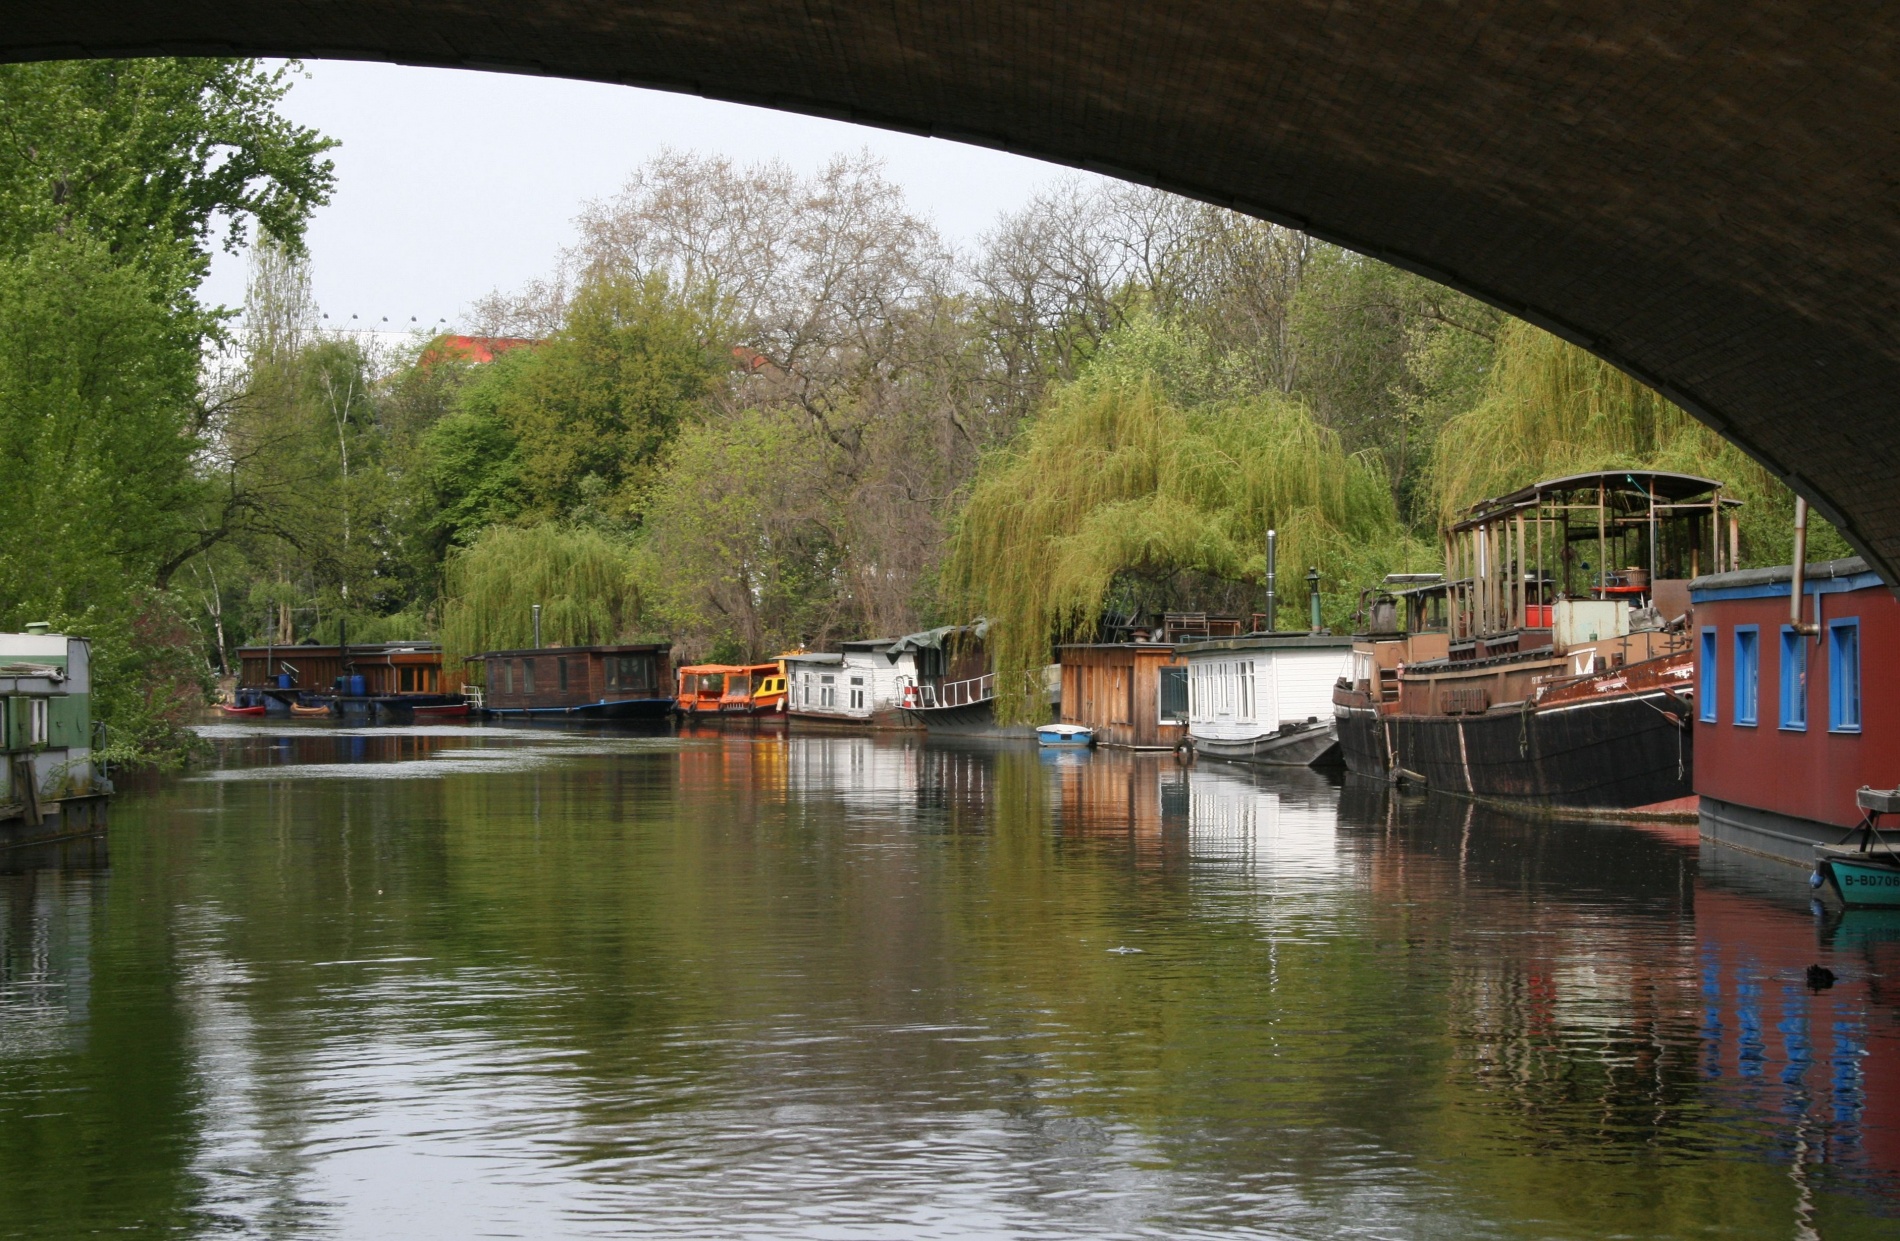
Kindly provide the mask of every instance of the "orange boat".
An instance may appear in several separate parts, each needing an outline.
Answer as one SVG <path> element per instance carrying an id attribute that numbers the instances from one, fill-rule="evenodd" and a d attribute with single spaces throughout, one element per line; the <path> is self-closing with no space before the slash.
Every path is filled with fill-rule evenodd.
<path id="1" fill-rule="evenodd" d="M 682 667 L 678 671 L 677 709 L 687 717 L 777 714 L 781 710 L 786 694 L 785 674 L 778 663 L 748 665 L 703 664 Z"/>

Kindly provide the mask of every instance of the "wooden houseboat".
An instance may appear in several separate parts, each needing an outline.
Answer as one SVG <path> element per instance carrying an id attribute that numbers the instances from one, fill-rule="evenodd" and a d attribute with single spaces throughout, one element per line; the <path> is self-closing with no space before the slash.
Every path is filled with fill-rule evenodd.
<path id="1" fill-rule="evenodd" d="M 292 713 L 298 708 L 326 708 L 339 713 L 400 714 L 418 709 L 455 709 L 464 705 L 464 675 L 459 668 L 444 668 L 441 647 L 428 641 L 328 645 L 258 646 L 240 648 L 235 706 L 241 708 L 264 707 L 269 714 Z"/>
<path id="2" fill-rule="evenodd" d="M 82 837 L 104 832 L 111 783 L 93 762 L 93 730 L 90 712 L 91 681 L 89 640 L 51 632 L 49 626 L 34 624 L 24 633 L 0 633 L 0 750 L 4 751 L 0 772 L 0 848 Z"/>
<path id="3" fill-rule="evenodd" d="M 799 653 L 784 657 L 788 693 L 786 713 L 796 726 L 811 725 L 912 729 L 918 726 L 902 707 L 904 688 L 916 684 L 917 668 L 914 650 L 896 650 L 897 642 L 891 638 L 845 642 L 838 653 Z"/>
<path id="4" fill-rule="evenodd" d="M 1188 736 L 1196 754 L 1281 766 L 1325 765 L 1338 762 L 1338 741 L 1333 699 L 1334 686 L 1350 668 L 1354 638 L 1321 633 L 1254 634 L 1182 644 L 1175 651 L 1186 667 L 1188 690 Z"/>
<path id="5" fill-rule="evenodd" d="M 669 643 L 642 643 L 542 648 L 489 652 L 477 657 L 483 663 L 485 676 L 484 711 L 490 716 L 605 720 L 622 719 L 663 719 L 676 706 Z"/>
<path id="6" fill-rule="evenodd" d="M 1398 677 L 1405 665 L 1445 659 L 1449 652 L 1445 613 L 1447 590 L 1442 574 L 1389 574 L 1377 589 L 1362 592 L 1349 669 L 1333 688 L 1332 701 L 1341 761 L 1352 774 L 1380 779 L 1390 778 L 1393 768 L 1393 737 L 1389 718 L 1398 708 Z"/>
<path id="7" fill-rule="evenodd" d="M 1701 834 L 1714 841 L 1805 866 L 1815 862 L 1815 845 L 1838 843 L 1862 818 L 1857 790 L 1892 788 L 1900 774 L 1900 696 L 1877 688 L 1900 686 L 1900 601 L 1862 559 L 1853 558 L 1806 565 L 1797 588 L 1792 565 L 1702 576 L 1691 583 L 1697 656 L 1694 727 Z"/>
<path id="8" fill-rule="evenodd" d="M 774 662 L 754 665 L 699 664 L 680 667 L 677 674 L 676 709 L 687 718 L 776 716 L 782 713 L 785 699 L 785 674 L 780 664 Z"/>
<path id="9" fill-rule="evenodd" d="M 1187 668 L 1172 644 L 1152 642 L 1068 644 L 1059 648 L 1061 676 L 1060 722 L 1090 727 L 1099 745 L 1148 750 L 1173 750 L 1187 738 L 1189 706 Z"/>
<path id="10" fill-rule="evenodd" d="M 1695 652 L 1686 629 L 1690 579 L 1704 569 L 1732 565 L 1736 554 L 1735 505 L 1716 480 L 1661 472 L 1615 471 L 1549 480 L 1477 505 L 1446 533 L 1446 655 L 1397 668 L 1397 701 L 1376 704 L 1391 744 L 1391 772 L 1437 790 L 1552 808 L 1693 817 L 1694 805 L 1691 703 Z"/>

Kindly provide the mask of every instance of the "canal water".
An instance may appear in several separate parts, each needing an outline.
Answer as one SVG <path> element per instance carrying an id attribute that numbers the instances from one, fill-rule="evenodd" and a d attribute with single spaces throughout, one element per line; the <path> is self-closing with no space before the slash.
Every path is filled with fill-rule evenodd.
<path id="1" fill-rule="evenodd" d="M 1900 923 L 1893 915 L 1816 913 L 1798 873 L 1704 850 L 1682 829 L 1535 820 L 1326 778 L 1108 752 L 1077 754 L 884 738 L 557 731 L 475 727 L 351 730 L 297 723 L 210 727 L 215 764 L 117 802 L 107 851 L 0 863 L 0 1237 L 155 1236 L 402 1238 L 679 1236 L 788 1238 L 1073 1237 L 1893 1237 L 1900 1220 Z M 1814 963 L 1837 981 L 1810 990 Z"/>

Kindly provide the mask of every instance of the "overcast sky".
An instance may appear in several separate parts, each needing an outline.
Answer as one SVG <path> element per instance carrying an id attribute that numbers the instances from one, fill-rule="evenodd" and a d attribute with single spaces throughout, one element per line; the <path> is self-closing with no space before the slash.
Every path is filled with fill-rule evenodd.
<path id="1" fill-rule="evenodd" d="M 331 61 L 311 62 L 282 107 L 289 116 L 338 140 L 336 197 L 313 217 L 309 237 L 315 293 L 332 325 L 358 322 L 406 329 L 412 315 L 424 327 L 441 318 L 454 327 L 474 299 L 496 288 L 511 289 L 550 270 L 557 253 L 572 237 L 571 221 L 585 201 L 615 193 L 631 171 L 666 146 L 725 155 L 742 164 L 777 157 L 803 173 L 837 154 L 867 149 L 885 161 L 888 174 L 955 245 L 973 243 L 998 217 L 1068 170 L 995 151 L 686 96 L 546 78 Z M 205 292 L 207 301 L 235 306 L 243 301 L 245 259 L 220 254 Z"/>

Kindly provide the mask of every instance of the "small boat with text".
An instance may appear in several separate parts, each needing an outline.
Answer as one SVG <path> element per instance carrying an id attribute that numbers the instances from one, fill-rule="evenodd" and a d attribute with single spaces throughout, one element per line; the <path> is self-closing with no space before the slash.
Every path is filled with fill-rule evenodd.
<path id="1" fill-rule="evenodd" d="M 1900 909 L 1900 851 L 1889 837 L 1893 829 L 1880 828 L 1881 815 L 1900 814 L 1900 789 L 1879 790 L 1865 787 L 1857 791 L 1857 802 L 1865 816 L 1856 831 L 1858 842 L 1815 846 L 1816 868 L 1811 878 L 1812 885 L 1848 908 Z"/>

